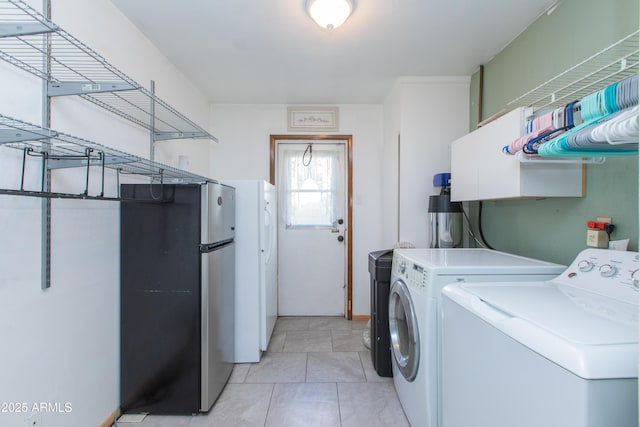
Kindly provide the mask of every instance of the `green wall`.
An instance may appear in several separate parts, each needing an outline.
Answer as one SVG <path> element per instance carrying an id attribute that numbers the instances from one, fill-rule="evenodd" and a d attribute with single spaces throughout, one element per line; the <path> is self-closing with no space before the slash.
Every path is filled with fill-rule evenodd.
<path id="1" fill-rule="evenodd" d="M 578 252 L 586 247 L 586 222 L 600 216 L 611 216 L 616 227 L 612 240 L 631 238 L 630 250 L 638 250 L 638 156 L 622 158 L 608 158 L 604 165 L 586 165 L 586 197 L 580 198 L 496 201 L 483 202 L 482 220 L 485 239 L 496 249 L 565 264 L 573 260 Z M 563 0 L 551 15 L 544 14 L 484 67 L 483 119 L 507 107 L 508 102 L 636 30 L 639 26 L 639 0 Z M 470 93 L 470 130 L 476 129 L 478 114 L 479 77 L 477 72 L 472 78 Z M 473 204 L 472 211 L 478 208 Z"/>

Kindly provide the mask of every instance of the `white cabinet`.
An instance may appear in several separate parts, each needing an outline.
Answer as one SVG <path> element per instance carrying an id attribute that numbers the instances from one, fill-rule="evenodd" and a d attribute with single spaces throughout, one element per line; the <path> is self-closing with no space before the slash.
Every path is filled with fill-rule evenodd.
<path id="1" fill-rule="evenodd" d="M 584 192 L 583 175 L 583 164 L 520 163 L 515 157 L 501 153 L 503 147 L 522 135 L 525 108 L 518 108 L 453 142 L 451 148 L 452 201 L 467 201 L 535 197 L 582 197 Z"/>

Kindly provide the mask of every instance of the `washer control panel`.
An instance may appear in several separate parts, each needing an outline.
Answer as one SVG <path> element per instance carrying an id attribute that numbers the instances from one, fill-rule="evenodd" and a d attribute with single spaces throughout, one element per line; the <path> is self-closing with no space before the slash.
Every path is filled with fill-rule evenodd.
<path id="1" fill-rule="evenodd" d="M 392 266 L 392 273 L 395 277 L 403 279 L 407 286 L 420 289 L 426 288 L 427 284 L 427 273 L 423 267 L 395 252 L 393 257 Z"/>
<path id="2" fill-rule="evenodd" d="M 409 274 L 409 286 L 421 289 L 425 289 L 427 286 L 427 274 L 423 267 L 416 264 L 412 264 L 412 268 Z"/>
<path id="3" fill-rule="evenodd" d="M 638 296 L 640 276 L 639 268 L 639 256 L 637 252 L 616 251 L 603 249 L 587 249 L 582 251 L 562 275 L 554 280 L 567 285 L 584 289 L 602 295 L 622 301 L 638 305 Z"/>

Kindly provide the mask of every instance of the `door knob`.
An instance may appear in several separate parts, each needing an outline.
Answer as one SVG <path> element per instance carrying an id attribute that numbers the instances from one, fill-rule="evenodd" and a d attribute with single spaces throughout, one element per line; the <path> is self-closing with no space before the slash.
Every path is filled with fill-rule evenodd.
<path id="1" fill-rule="evenodd" d="M 337 237 L 339 238 L 337 238 L 339 242 L 341 242 L 345 239 L 344 238 L 341 234 L 340 236 Z"/>

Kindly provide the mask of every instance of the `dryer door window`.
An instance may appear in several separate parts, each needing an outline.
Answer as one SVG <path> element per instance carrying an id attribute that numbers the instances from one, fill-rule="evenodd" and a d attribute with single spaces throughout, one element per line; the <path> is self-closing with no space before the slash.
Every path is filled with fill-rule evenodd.
<path id="1" fill-rule="evenodd" d="M 413 303 L 407 285 L 401 280 L 396 280 L 393 284 L 390 290 L 389 305 L 389 327 L 392 353 L 397 367 L 407 381 L 413 381 L 417 375 L 420 356 L 420 343 L 419 338 L 418 325 Z"/>

